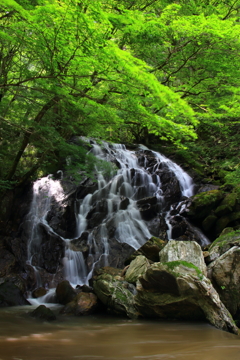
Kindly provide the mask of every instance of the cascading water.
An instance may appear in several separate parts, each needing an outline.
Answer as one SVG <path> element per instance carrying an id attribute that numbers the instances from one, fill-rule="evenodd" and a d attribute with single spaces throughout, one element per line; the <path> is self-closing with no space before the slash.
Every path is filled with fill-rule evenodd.
<path id="1" fill-rule="evenodd" d="M 45 227 L 48 232 L 61 239 L 65 244 L 65 253 L 63 258 L 64 276 L 73 286 L 87 284 L 92 276 L 93 270 L 97 267 L 109 265 L 113 265 L 113 260 L 108 260 L 113 256 L 114 246 L 118 252 L 127 247 L 137 250 L 152 236 L 149 226 L 149 219 L 156 214 L 167 214 L 171 204 L 166 200 L 170 189 L 164 191 L 164 170 L 168 172 L 178 191 L 178 195 L 173 198 L 179 201 L 184 197 L 193 195 L 194 187 L 191 177 L 172 161 L 161 155 L 142 146 L 136 151 L 127 150 L 124 145 L 116 144 L 111 145 L 104 142 L 100 147 L 95 141 L 91 140 L 92 147 L 91 152 L 100 159 L 114 162 L 118 168 L 110 180 L 104 177 L 101 171 L 96 170 L 97 178 L 97 189 L 82 198 L 76 200 L 77 207 L 76 222 L 76 237 L 67 239 L 60 235 L 58 231 L 52 229 L 47 220 L 48 214 L 54 201 L 61 204 L 65 197 L 60 181 L 53 180 L 49 177 L 41 179 L 35 182 L 33 199 L 31 209 L 28 217 L 31 222 L 31 229 L 28 247 L 28 262 L 37 271 L 39 265 L 37 259 L 41 246 L 41 236 L 40 225 Z M 169 215 L 165 218 L 170 228 Z M 119 260 L 115 260 L 114 266 L 117 266 Z M 39 279 L 37 286 L 43 285 Z"/>
<path id="2" fill-rule="evenodd" d="M 43 285 L 38 271 L 39 255 L 39 249 L 41 248 L 42 238 L 39 224 L 49 227 L 49 226 L 46 220 L 47 215 L 51 205 L 51 200 L 54 198 L 56 202 L 61 203 L 65 196 L 61 185 L 59 181 L 54 181 L 50 175 L 37 180 L 33 186 L 33 197 L 29 213 L 27 217 L 27 220 L 30 225 L 29 233 L 28 248 L 28 258 L 27 262 L 34 270 L 36 277 L 36 286 L 39 287 Z"/>

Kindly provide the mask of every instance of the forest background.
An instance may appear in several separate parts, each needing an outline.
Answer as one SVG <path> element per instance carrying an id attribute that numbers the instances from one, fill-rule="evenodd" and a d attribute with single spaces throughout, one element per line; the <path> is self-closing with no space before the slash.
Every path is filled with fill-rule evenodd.
<path id="1" fill-rule="evenodd" d="M 211 182 L 230 188 L 240 183 L 240 110 L 239 106 L 240 92 L 240 0 L 223 1 L 207 0 L 102 0 L 1 0 L 0 11 L 0 186 L 2 193 L 8 189 L 18 187 L 30 180 L 53 172 L 63 165 L 73 174 L 80 169 L 89 172 L 93 169 L 94 160 L 86 155 L 84 148 L 70 141 L 74 135 L 90 136 L 109 141 L 125 143 L 142 143 L 169 156 L 174 156 L 185 168 L 190 167 L 204 182 Z"/>

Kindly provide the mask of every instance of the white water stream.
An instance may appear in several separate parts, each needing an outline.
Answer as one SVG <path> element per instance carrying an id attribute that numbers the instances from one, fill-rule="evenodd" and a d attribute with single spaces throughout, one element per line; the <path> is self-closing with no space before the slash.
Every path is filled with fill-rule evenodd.
<path id="1" fill-rule="evenodd" d="M 141 217 L 137 201 L 146 197 L 156 197 L 158 205 L 158 211 L 161 212 L 161 208 L 164 203 L 164 198 L 162 194 L 160 176 L 155 172 L 149 171 L 146 160 L 144 165 L 140 167 L 138 158 L 135 152 L 127 150 L 124 145 L 104 143 L 100 146 L 94 142 L 91 152 L 100 159 L 109 161 L 114 160 L 119 168 L 111 180 L 104 178 L 103 174 L 96 169 L 98 188 L 93 194 L 88 194 L 82 199 L 76 216 L 77 220 L 76 240 L 88 229 L 88 242 L 89 252 L 87 264 L 81 251 L 76 251 L 71 248 L 71 239 L 64 239 L 66 246 L 65 255 L 63 260 L 65 277 L 73 286 L 87 284 L 96 265 L 108 265 L 109 245 L 109 224 L 115 227 L 115 239 L 120 243 L 125 243 L 136 249 L 140 248 L 151 236 L 145 222 Z M 28 247 L 28 263 L 33 266 L 37 275 L 38 271 L 33 261 L 38 255 L 41 244 L 41 235 L 39 231 L 39 224 L 43 224 L 51 233 L 56 234 L 47 223 L 46 218 L 53 200 L 61 203 L 64 199 L 65 195 L 59 180 L 52 180 L 50 176 L 36 181 L 33 188 L 33 198 L 30 212 L 28 217 L 31 223 L 31 228 Z M 150 152 L 155 159 L 155 171 L 164 163 L 167 168 L 174 173 L 180 184 L 182 196 L 189 197 L 193 195 L 194 184 L 190 176 L 175 163 L 156 152 Z M 101 201 L 106 201 L 108 207 L 97 231 L 100 242 L 96 237 L 96 232 L 88 228 L 88 215 Z M 41 281 L 39 277 L 37 286 L 42 286 Z M 142 151 L 146 150 L 146 147 L 142 147 Z"/>

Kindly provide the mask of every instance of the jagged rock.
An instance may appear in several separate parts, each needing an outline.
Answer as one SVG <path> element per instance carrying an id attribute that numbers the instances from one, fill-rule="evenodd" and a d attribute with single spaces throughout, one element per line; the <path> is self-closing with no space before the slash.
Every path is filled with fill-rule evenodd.
<path id="1" fill-rule="evenodd" d="M 182 216 L 176 215 L 170 219 L 170 224 L 172 225 L 171 238 L 174 239 L 178 238 L 185 234 L 185 233 L 187 229 L 188 225 L 186 221 Z"/>
<path id="2" fill-rule="evenodd" d="M 237 230 L 236 232 L 231 228 L 225 228 L 224 230 L 218 238 L 213 242 L 209 248 L 209 262 L 211 262 L 217 259 L 231 248 L 234 246 L 236 246 L 240 247 L 240 234 Z"/>
<path id="3" fill-rule="evenodd" d="M 130 203 L 129 198 L 124 197 L 126 198 L 122 199 L 120 204 L 119 207 L 120 210 L 126 210 L 128 206 Z"/>
<path id="4" fill-rule="evenodd" d="M 165 172 L 161 175 L 160 173 L 160 177 L 162 184 L 162 189 L 166 204 L 170 204 L 168 206 L 173 203 L 178 202 L 180 201 L 182 196 L 180 186 L 178 181 L 174 174 L 171 172 Z"/>
<path id="5" fill-rule="evenodd" d="M 61 304 L 65 305 L 70 302 L 75 298 L 77 294 L 70 284 L 69 281 L 65 280 L 58 284 L 58 285 L 56 289 L 56 293 L 57 301 Z"/>
<path id="6" fill-rule="evenodd" d="M 70 302 L 61 310 L 61 313 L 66 314 L 73 314 L 79 316 L 79 315 L 83 315 L 83 316 L 92 314 L 97 308 L 97 298 L 95 294 L 88 292 L 81 292 Z"/>
<path id="7" fill-rule="evenodd" d="M 30 313 L 30 316 L 35 318 L 43 320 L 50 321 L 56 320 L 56 316 L 55 315 L 52 311 L 52 310 L 48 308 L 44 305 L 39 305 L 34 311 Z"/>
<path id="8" fill-rule="evenodd" d="M 39 254 L 33 258 L 33 265 L 38 266 L 44 269 L 48 272 L 52 274 L 56 273 L 59 267 L 62 267 L 62 258 L 64 257 L 65 247 L 65 242 L 58 236 L 50 232 L 43 225 L 40 227 L 42 235 L 42 241 L 41 250 Z"/>
<path id="9" fill-rule="evenodd" d="M 93 283 L 94 291 L 97 296 L 105 306 L 108 310 L 110 312 L 115 314 L 126 315 L 131 318 L 138 318 L 138 313 L 135 308 L 134 303 L 134 297 L 135 289 L 133 285 L 129 284 L 125 281 L 121 280 L 117 277 L 112 276 L 109 274 L 104 273 L 96 278 Z"/>
<path id="10" fill-rule="evenodd" d="M 212 281 L 216 288 L 219 294 L 222 301 L 233 316 L 240 312 L 240 294 L 239 290 L 240 278 L 240 235 L 239 237 L 238 247 L 235 245 L 221 255 L 216 258 L 208 267 L 208 276 Z"/>
<path id="11" fill-rule="evenodd" d="M 168 242 L 156 237 L 152 237 L 138 250 L 138 254 L 142 254 L 143 255 L 148 259 L 154 262 L 158 262 L 159 260 L 159 252 L 165 247 Z"/>
<path id="12" fill-rule="evenodd" d="M 51 209 L 48 213 L 46 219 L 49 224 L 54 231 L 59 235 L 66 238 L 70 238 L 75 235 L 76 223 L 75 208 L 74 204 L 75 200 L 75 193 L 70 196 L 66 196 L 66 197 L 61 205 L 54 200 L 52 200 Z M 74 193 L 76 190 L 76 185 L 73 191 Z M 66 188 L 66 182 L 65 185 Z"/>
<path id="13" fill-rule="evenodd" d="M 165 217 L 158 214 L 156 217 L 148 221 L 146 221 L 146 224 L 151 234 L 155 237 L 161 238 L 163 240 L 168 240 L 167 232 L 168 228 L 167 223 L 166 225 Z"/>
<path id="14" fill-rule="evenodd" d="M 150 265 L 149 261 L 148 260 L 145 256 L 141 255 L 138 255 L 130 264 L 130 265 L 127 270 L 125 276 L 125 280 L 130 283 L 136 284 L 138 277 L 144 274 Z"/>
<path id="15" fill-rule="evenodd" d="M 148 221 L 154 218 L 157 214 L 157 209 L 156 204 L 157 206 L 157 200 L 156 196 L 151 196 L 153 197 L 146 197 L 137 201 L 137 205 L 139 209 L 141 216 L 143 219 Z"/>
<path id="16" fill-rule="evenodd" d="M 204 275 L 208 274 L 202 251 L 200 245 L 193 241 L 189 242 L 190 241 L 180 241 L 170 240 L 167 244 L 159 253 L 160 261 L 163 263 L 182 260 L 189 262 L 198 267 Z"/>
<path id="17" fill-rule="evenodd" d="M 109 247 L 108 264 L 109 266 L 119 268 L 123 268 L 125 260 L 135 251 L 131 246 L 126 243 L 119 242 L 117 239 L 116 229 L 115 224 L 113 220 L 109 220 L 106 224 L 106 226 L 108 233 L 108 241 Z M 101 226 L 99 226 L 94 229 L 93 234 L 93 240 L 96 245 L 95 247 L 97 250 L 89 260 L 94 262 L 99 261 L 96 267 L 100 268 L 106 265 L 105 257 L 103 255 L 99 260 L 100 254 L 105 253 L 105 246 L 102 235 L 101 230 Z M 90 262 L 88 266 L 91 266 Z"/>
<path id="18" fill-rule="evenodd" d="M 238 330 L 234 323 L 230 314 L 221 301 L 217 293 L 213 287 L 209 279 L 206 278 L 198 268 L 190 263 L 183 261 L 174 261 L 163 264 L 159 263 L 154 263 L 146 272 L 144 276 L 140 277 L 137 287 L 137 295 L 135 296 L 134 303 L 136 307 L 143 316 L 147 316 L 163 318 L 186 319 L 191 320 L 202 319 L 204 316 L 211 324 L 220 329 L 238 334 Z"/>
<path id="19" fill-rule="evenodd" d="M 71 250 L 77 251 L 81 251 L 86 258 L 89 252 L 88 239 L 89 232 L 83 232 L 79 238 L 77 239 L 71 240 L 69 245 L 70 245 Z"/>
<path id="20" fill-rule="evenodd" d="M 0 284 L 0 307 L 12 306 L 23 305 L 30 305 L 30 303 L 26 300 L 21 291 L 16 285 L 9 281 L 3 282 L 5 283 Z"/>
<path id="21" fill-rule="evenodd" d="M 141 209 L 141 206 L 148 204 L 152 205 L 156 205 L 157 204 L 157 200 L 156 196 L 151 196 L 153 197 L 148 197 L 141 199 L 137 201 L 137 207 L 138 205 Z"/>

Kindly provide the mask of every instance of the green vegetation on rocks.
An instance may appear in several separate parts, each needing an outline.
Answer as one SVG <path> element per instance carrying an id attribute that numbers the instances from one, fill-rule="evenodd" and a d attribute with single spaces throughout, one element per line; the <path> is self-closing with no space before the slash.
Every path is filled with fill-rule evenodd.
<path id="1" fill-rule="evenodd" d="M 193 270 L 200 280 L 204 279 L 203 278 L 203 274 L 201 270 L 196 266 L 190 262 L 179 260 L 180 261 L 175 261 L 164 263 L 162 264 L 166 266 L 167 266 L 168 269 L 172 270 L 172 273 L 177 275 L 175 276 L 179 276 L 181 275 L 181 271 L 179 268 L 179 266 L 182 270 L 182 267 L 188 268 L 187 269 L 188 272 L 188 269 Z M 193 273 L 192 270 L 191 273 Z"/>

